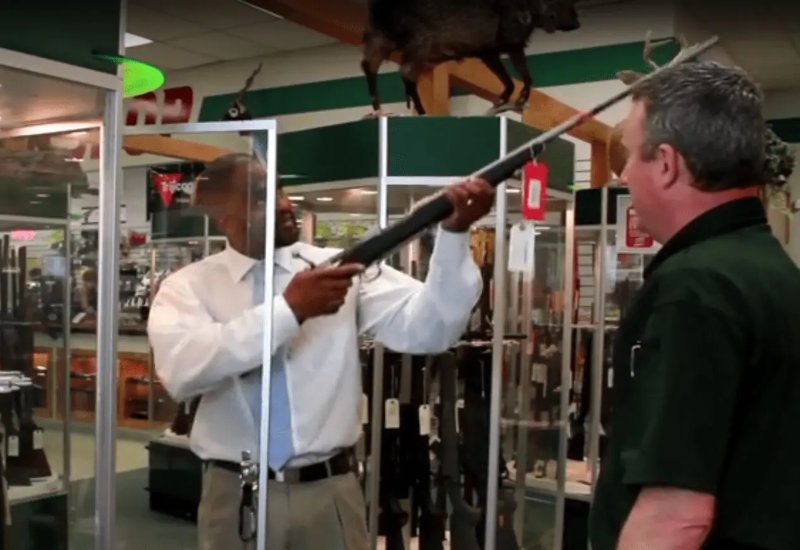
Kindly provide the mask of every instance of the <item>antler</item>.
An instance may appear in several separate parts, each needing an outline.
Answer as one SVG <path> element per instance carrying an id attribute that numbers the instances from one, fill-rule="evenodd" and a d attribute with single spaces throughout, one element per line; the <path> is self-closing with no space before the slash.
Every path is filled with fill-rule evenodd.
<path id="1" fill-rule="evenodd" d="M 656 41 L 652 41 L 652 31 L 648 30 L 646 36 L 645 44 L 643 52 L 643 59 L 654 69 L 660 68 L 653 58 L 653 53 L 657 48 L 670 43 L 673 39 L 667 39 Z M 616 76 L 625 84 L 630 86 L 641 78 L 645 74 L 637 71 L 627 70 L 618 71 Z M 678 38 L 681 48 L 677 55 L 667 65 L 673 65 L 682 62 L 685 57 L 690 54 L 689 45 L 683 35 L 679 35 Z"/>
<path id="2" fill-rule="evenodd" d="M 249 90 L 253 83 L 254 79 L 261 70 L 263 66 L 263 63 L 259 63 L 259 65 L 251 75 L 247 79 L 244 87 L 240 90 L 237 98 L 237 102 L 241 104 L 244 98 L 245 93 Z"/>

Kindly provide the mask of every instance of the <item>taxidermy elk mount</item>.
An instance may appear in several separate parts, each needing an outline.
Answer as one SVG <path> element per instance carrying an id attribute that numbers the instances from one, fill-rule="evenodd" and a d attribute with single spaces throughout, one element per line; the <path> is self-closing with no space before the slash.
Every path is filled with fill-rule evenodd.
<path id="1" fill-rule="evenodd" d="M 401 53 L 400 74 L 405 88 L 406 104 L 410 109 L 412 101 L 417 114 L 424 115 L 425 111 L 417 90 L 417 79 L 425 69 L 443 62 L 468 58 L 478 58 L 497 76 L 504 86 L 504 90 L 490 112 L 495 114 L 509 109 L 522 110 L 527 102 L 531 91 L 532 79 L 524 52 L 536 27 L 548 33 L 575 31 L 580 27 L 574 0 L 368 0 L 368 21 L 362 40 L 364 53 L 361 66 L 366 78 L 375 114 L 380 114 L 380 102 L 377 86 L 377 75 L 380 67 L 396 50 Z M 523 90 L 514 106 L 509 103 L 515 84 L 500 57 L 506 54 L 523 82 Z"/>
<path id="2" fill-rule="evenodd" d="M 795 201 L 791 199 L 790 191 L 786 189 L 787 182 L 794 170 L 795 162 L 795 157 L 788 144 L 783 141 L 768 127 L 765 138 L 765 162 L 763 174 L 765 187 L 762 196 L 765 206 L 769 205 L 788 216 L 800 211 L 800 201 Z M 624 169 L 627 161 L 627 151 L 621 142 L 622 134 L 622 121 L 613 128 L 608 145 L 609 163 L 610 169 L 618 178 Z M 646 62 L 656 70 L 660 67 L 652 58 L 655 49 L 673 41 L 668 39 L 655 42 L 651 41 L 651 33 L 647 32 L 643 56 Z M 645 75 L 636 71 L 624 70 L 617 73 L 616 77 L 629 87 Z M 685 38 L 679 37 L 681 51 L 676 55 L 680 56 L 687 47 Z"/>

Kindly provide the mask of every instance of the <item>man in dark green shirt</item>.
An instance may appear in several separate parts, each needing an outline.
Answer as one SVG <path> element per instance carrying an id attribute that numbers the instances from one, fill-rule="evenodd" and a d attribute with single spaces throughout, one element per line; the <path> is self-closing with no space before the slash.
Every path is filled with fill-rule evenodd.
<path id="1" fill-rule="evenodd" d="M 644 229 L 664 245 L 645 271 L 645 280 L 618 332 L 614 347 L 615 394 L 608 448 L 601 465 L 591 515 L 590 537 L 593 550 L 731 550 L 735 549 L 800 550 L 800 271 L 771 232 L 760 197 L 769 178 L 764 169 L 766 128 L 762 115 L 762 94 L 740 70 L 708 62 L 678 64 L 654 79 L 637 84 L 621 138 L 629 157 L 620 178 L 628 188 Z"/>

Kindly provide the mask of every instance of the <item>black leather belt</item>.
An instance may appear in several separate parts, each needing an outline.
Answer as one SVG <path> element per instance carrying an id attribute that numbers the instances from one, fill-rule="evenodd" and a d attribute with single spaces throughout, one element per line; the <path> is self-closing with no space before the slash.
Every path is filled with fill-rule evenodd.
<path id="1" fill-rule="evenodd" d="M 327 460 L 317 463 L 298 468 L 287 468 L 278 473 L 270 468 L 268 472 L 268 479 L 289 483 L 311 482 L 354 471 L 352 451 L 343 451 Z M 238 474 L 242 473 L 240 464 L 228 461 L 218 460 L 208 460 L 206 465 L 218 467 Z"/>

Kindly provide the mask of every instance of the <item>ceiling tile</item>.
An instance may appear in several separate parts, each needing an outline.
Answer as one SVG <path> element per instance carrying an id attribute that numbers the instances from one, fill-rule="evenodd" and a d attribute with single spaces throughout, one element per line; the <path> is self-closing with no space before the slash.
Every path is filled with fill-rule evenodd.
<path id="1" fill-rule="evenodd" d="M 265 23 L 276 21 L 276 18 L 262 11 L 233 0 L 137 0 L 141 5 L 145 5 L 151 8 L 212 29 L 226 29 L 260 22 Z"/>
<path id="2" fill-rule="evenodd" d="M 229 34 L 244 38 L 275 49 L 285 51 L 326 45 L 336 43 L 335 39 L 302 26 L 286 21 L 276 21 L 264 24 L 249 25 L 225 31 Z"/>
<path id="3" fill-rule="evenodd" d="M 224 60 L 230 60 L 261 55 L 271 51 L 263 45 L 219 32 L 211 32 L 203 34 L 171 41 L 164 43 L 199 53 L 212 56 Z"/>
<path id="4" fill-rule="evenodd" d="M 208 29 L 194 23 L 189 22 L 140 5 L 129 5 L 126 26 L 127 31 L 154 41 L 161 41 L 184 37 L 209 31 Z"/>
<path id="5" fill-rule="evenodd" d="M 143 61 L 154 64 L 165 70 L 173 70 L 186 68 L 220 61 L 221 57 L 215 56 L 205 55 L 187 50 L 164 43 L 154 43 L 134 48 L 131 52 L 132 56 Z"/>

